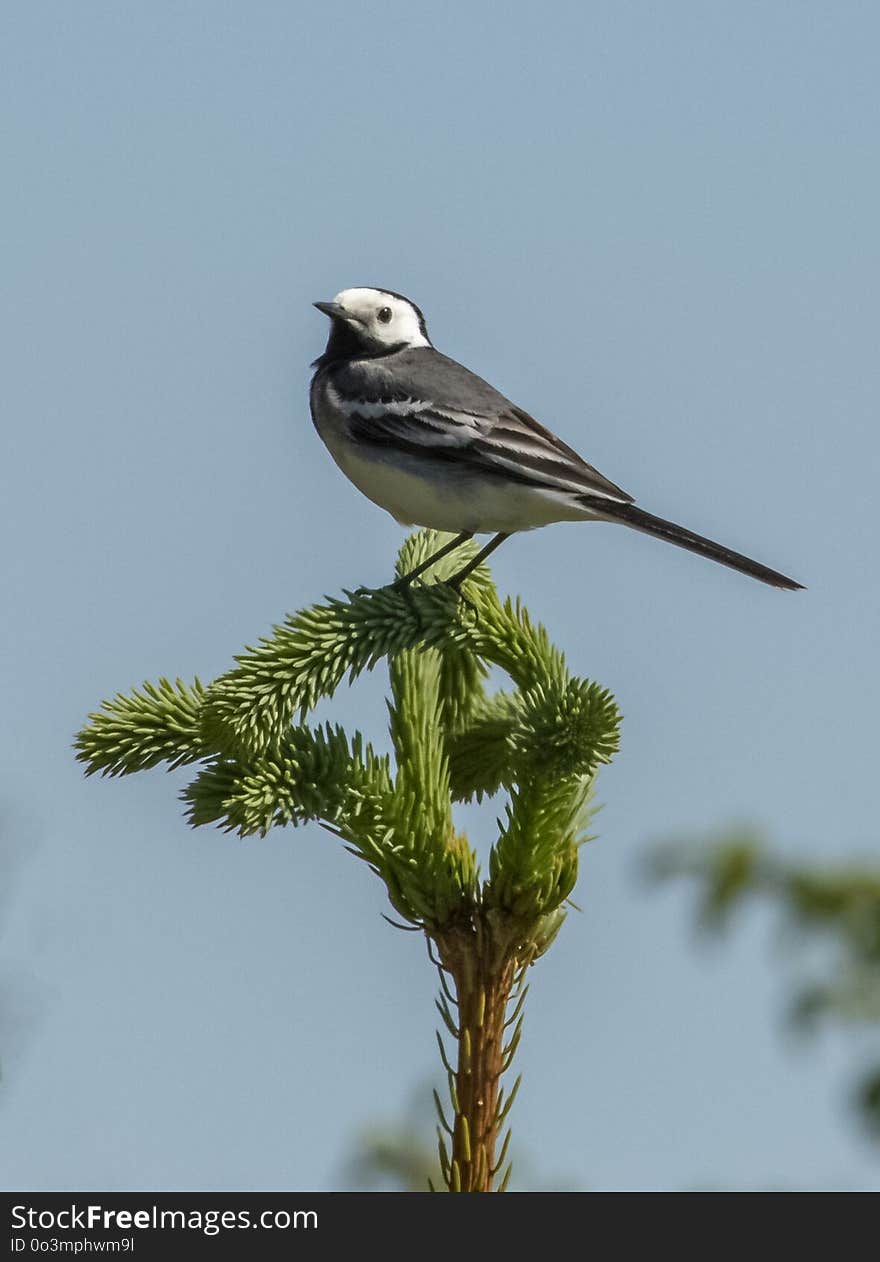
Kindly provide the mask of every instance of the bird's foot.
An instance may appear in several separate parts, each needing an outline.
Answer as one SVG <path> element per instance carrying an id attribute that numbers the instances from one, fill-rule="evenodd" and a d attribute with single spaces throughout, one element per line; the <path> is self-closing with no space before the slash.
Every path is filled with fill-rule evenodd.
<path id="1" fill-rule="evenodd" d="M 453 592 L 457 599 L 459 605 L 464 607 L 471 615 L 476 624 L 479 620 L 479 611 L 472 601 L 465 595 L 461 589 L 463 578 L 453 577 L 452 579 L 441 581 L 440 585 Z"/>
<path id="2" fill-rule="evenodd" d="M 392 590 L 396 591 L 404 600 L 411 611 L 418 612 L 418 603 L 415 596 L 414 583 L 410 581 L 402 582 L 399 581 L 391 585 Z"/>

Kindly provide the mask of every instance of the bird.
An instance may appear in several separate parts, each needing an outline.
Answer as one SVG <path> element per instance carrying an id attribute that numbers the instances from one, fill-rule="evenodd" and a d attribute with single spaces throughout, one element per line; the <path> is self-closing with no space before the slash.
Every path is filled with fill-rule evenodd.
<path id="1" fill-rule="evenodd" d="M 632 496 L 604 476 L 558 436 L 476 374 L 433 347 L 421 308 L 400 293 L 375 287 L 352 287 L 313 305 L 331 320 L 326 350 L 314 363 L 309 405 L 314 426 L 339 468 L 366 497 L 387 511 L 402 525 L 428 527 L 455 536 L 397 582 L 409 585 L 437 561 L 477 535 L 492 533 L 490 541 L 447 582 L 455 589 L 511 535 L 561 521 L 601 521 L 619 523 L 709 559 L 779 589 L 800 590 L 802 584 L 750 558 L 639 507 Z"/>

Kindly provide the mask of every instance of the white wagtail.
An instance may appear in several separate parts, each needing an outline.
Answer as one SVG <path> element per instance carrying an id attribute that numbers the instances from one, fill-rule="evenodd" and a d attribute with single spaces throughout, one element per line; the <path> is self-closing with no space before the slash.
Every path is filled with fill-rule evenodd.
<path id="1" fill-rule="evenodd" d="M 421 310 L 404 296 L 379 288 L 348 288 L 331 301 L 313 304 L 331 319 L 330 337 L 311 384 L 310 403 L 314 424 L 339 467 L 361 492 L 404 525 L 421 525 L 457 536 L 402 579 L 407 583 L 477 533 L 493 532 L 493 539 L 450 582 L 456 587 L 511 534 L 563 520 L 616 521 L 711 559 L 778 588 L 797 590 L 803 585 L 747 557 L 636 507 L 631 497 L 584 461 L 574 450 L 478 376 L 432 347 Z"/>

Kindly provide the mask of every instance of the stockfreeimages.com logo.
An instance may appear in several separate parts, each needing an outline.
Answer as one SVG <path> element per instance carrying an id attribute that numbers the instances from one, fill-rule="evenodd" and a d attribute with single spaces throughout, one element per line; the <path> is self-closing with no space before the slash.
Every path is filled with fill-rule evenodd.
<path id="1" fill-rule="evenodd" d="M 226 1230 L 259 1229 L 265 1230 L 314 1229 L 318 1228 L 318 1216 L 315 1210 L 266 1210 L 254 1213 L 249 1210 L 178 1210 L 162 1209 L 155 1205 L 139 1210 L 109 1209 L 97 1203 L 82 1207 L 73 1204 L 60 1210 L 38 1209 L 25 1205 L 17 1205 L 12 1207 L 12 1230 L 17 1231 L 99 1231 L 122 1232 L 150 1230 L 178 1230 L 199 1231 L 210 1237 Z M 24 1243 L 23 1239 L 20 1245 L 13 1245 L 13 1250 L 18 1252 Z"/>

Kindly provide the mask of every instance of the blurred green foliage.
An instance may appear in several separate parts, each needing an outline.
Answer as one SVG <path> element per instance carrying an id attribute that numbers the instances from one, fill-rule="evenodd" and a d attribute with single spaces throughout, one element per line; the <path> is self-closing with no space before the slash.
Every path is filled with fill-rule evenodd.
<path id="1" fill-rule="evenodd" d="M 423 1192 L 430 1186 L 443 1190 L 444 1182 L 438 1159 L 436 1142 L 433 1138 L 434 1108 L 432 1087 L 427 1083 L 412 1092 L 398 1118 L 374 1121 L 356 1134 L 340 1174 L 342 1188 L 353 1190 L 408 1191 Z M 513 1146 L 513 1164 L 518 1174 L 510 1186 L 513 1191 L 579 1191 L 565 1175 L 548 1180 L 539 1176 L 529 1153 L 519 1146 Z"/>
<path id="2" fill-rule="evenodd" d="M 444 1181 L 439 1161 L 436 1141 L 432 1133 L 434 1129 L 434 1107 L 432 1089 L 428 1084 L 413 1094 L 405 1110 L 397 1120 L 370 1124 L 356 1135 L 342 1171 L 341 1182 L 346 1189 L 424 1192 L 429 1186 L 444 1188 Z"/>
<path id="3" fill-rule="evenodd" d="M 652 880 L 687 878 L 698 885 L 698 922 L 703 929 L 717 934 L 728 928 L 737 912 L 750 902 L 762 901 L 776 908 L 803 947 L 821 943 L 826 947 L 817 972 L 812 952 L 801 952 L 811 958 L 802 980 L 796 983 L 788 1014 L 797 1028 L 811 1033 L 823 1023 L 880 1033 L 880 863 L 861 862 L 827 865 L 792 861 L 774 852 L 756 831 L 726 832 L 713 841 L 665 842 L 652 850 L 645 865 Z M 861 1075 L 855 1087 L 854 1102 L 870 1136 L 880 1144 L 880 1052 L 876 1052 L 872 1067 Z"/>

